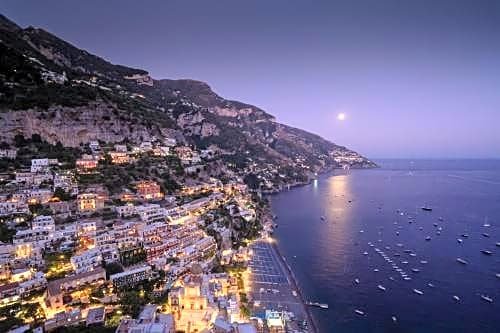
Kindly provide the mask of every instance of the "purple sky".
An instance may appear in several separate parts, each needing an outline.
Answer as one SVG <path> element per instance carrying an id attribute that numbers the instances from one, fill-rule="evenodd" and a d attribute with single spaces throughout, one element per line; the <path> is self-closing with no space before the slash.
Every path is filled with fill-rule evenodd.
<path id="1" fill-rule="evenodd" d="M 3 0 L 0 9 L 2 13 L 22 26 L 32 25 L 43 28 L 80 47 L 114 62 L 146 69 L 156 78 L 191 78 L 207 81 L 219 95 L 259 106 L 277 117 L 279 121 L 317 133 L 334 142 L 354 149 L 370 157 L 500 157 L 500 1 L 462 0 L 328 1 L 180 1 L 33 1 Z M 336 120 L 337 112 L 345 112 L 348 118 L 343 123 Z"/>

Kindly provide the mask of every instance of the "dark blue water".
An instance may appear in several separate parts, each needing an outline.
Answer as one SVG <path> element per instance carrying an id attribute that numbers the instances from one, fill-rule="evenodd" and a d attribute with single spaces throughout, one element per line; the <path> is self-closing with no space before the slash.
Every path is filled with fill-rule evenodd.
<path id="1" fill-rule="evenodd" d="M 423 160 L 414 161 L 386 160 L 377 162 L 383 167 L 375 170 L 355 170 L 347 174 L 325 175 L 313 184 L 293 189 L 271 197 L 273 210 L 278 217 L 278 227 L 275 234 L 281 250 L 293 269 L 306 298 L 330 304 L 328 310 L 312 309 L 314 318 L 321 332 L 500 332 L 500 278 L 495 277 L 500 271 L 500 248 L 495 245 L 500 239 L 500 160 L 481 161 L 467 160 L 459 161 Z M 374 248 L 380 249 L 412 279 L 406 282 Z M 480 295 L 487 295 L 494 299 L 493 304 L 481 299 Z M 455 261 L 457 257 L 465 259 L 469 264 L 463 265 Z M 490 256 L 480 253 L 483 248 L 494 253 Z M 420 209 L 425 205 L 432 207 L 432 213 Z M 363 310 L 364 316 L 356 315 L 354 309 Z M 413 292 L 415 288 L 425 293 L 421 296 Z M 453 299 L 454 294 L 460 297 L 459 303 Z M 406 249 L 411 250 L 416 256 L 405 253 Z M 377 288 L 379 284 L 385 287 L 385 292 Z M 463 243 L 458 243 L 456 238 L 463 238 Z M 441 234 L 437 235 L 438 228 L 442 228 Z M 359 284 L 353 283 L 356 278 L 360 280 Z M 420 272 L 411 272 L 416 267 Z M 469 238 L 461 237 L 465 232 Z"/>

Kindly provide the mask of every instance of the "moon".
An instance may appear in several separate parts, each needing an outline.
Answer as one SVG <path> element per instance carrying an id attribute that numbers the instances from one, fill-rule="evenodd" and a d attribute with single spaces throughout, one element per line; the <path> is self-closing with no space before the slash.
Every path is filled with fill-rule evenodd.
<path id="1" fill-rule="evenodd" d="M 344 113 L 340 113 L 337 115 L 337 119 L 341 121 L 344 121 L 346 117 L 346 114 Z"/>

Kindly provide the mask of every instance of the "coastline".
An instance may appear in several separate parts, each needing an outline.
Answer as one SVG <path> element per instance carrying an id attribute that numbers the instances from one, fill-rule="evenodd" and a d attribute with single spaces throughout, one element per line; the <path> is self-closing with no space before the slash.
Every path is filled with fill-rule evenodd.
<path id="1" fill-rule="evenodd" d="M 292 286 L 296 290 L 301 303 L 307 316 L 307 319 L 310 325 L 310 331 L 314 333 L 318 333 L 319 332 L 311 312 L 309 308 L 306 304 L 303 293 L 298 284 L 297 280 L 293 271 L 286 261 L 285 257 L 283 257 L 276 242 L 273 242 L 272 247 L 276 254 L 279 258 L 286 271 L 288 276 L 287 276 Z"/>
<path id="2" fill-rule="evenodd" d="M 318 333 L 318 329 L 311 312 L 309 306 L 307 306 L 305 298 L 293 271 L 284 257 L 281 252 L 277 241 L 273 241 L 270 247 L 275 254 L 289 282 L 291 287 L 297 292 L 297 296 L 300 302 L 304 312 L 307 318 L 309 332 Z M 272 229 L 274 229 L 274 221 L 272 211 L 270 204 L 266 208 L 265 213 L 263 217 L 263 224 L 270 224 Z"/>

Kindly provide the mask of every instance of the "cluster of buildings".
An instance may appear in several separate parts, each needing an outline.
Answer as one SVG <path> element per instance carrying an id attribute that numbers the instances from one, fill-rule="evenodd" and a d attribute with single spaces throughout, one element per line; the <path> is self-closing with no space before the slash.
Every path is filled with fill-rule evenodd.
<path id="1" fill-rule="evenodd" d="M 145 142 L 138 146 L 116 145 L 104 157 L 99 142 L 89 142 L 90 153 L 79 158 L 74 169 L 63 168 L 57 159 L 39 158 L 33 159 L 29 169 L 16 170 L 0 193 L 0 222 L 13 233 L 11 239 L 0 243 L 0 307 L 27 301 L 38 302 L 46 317 L 42 330 L 50 331 L 66 325 L 102 325 L 108 313 L 117 311 L 121 292 L 154 280 L 161 285 L 154 292 L 163 295 L 169 289 L 168 298 L 164 304 L 146 305 L 137 319 L 125 316 L 121 319 L 117 332 L 228 332 L 257 332 L 256 327 L 241 310 L 241 288 L 233 277 L 227 273 L 213 274 L 208 272 L 219 262 L 226 264 L 241 261 L 241 251 L 232 250 L 232 228 L 219 221 L 219 214 L 249 222 L 256 219 L 255 210 L 248 204 L 252 202 L 245 186 L 238 177 L 224 183 L 213 178 L 205 182 L 189 182 L 173 195 L 166 195 L 157 181 L 147 179 L 129 184 L 134 190 L 111 196 L 102 184 L 82 185 L 77 182 L 80 176 L 97 172 L 102 163 L 121 164 L 135 163 L 144 153 L 160 157 L 175 153 L 187 173 L 200 172 L 204 160 L 213 158 L 215 154 L 212 150 L 197 151 L 185 146 L 176 146 L 176 141 L 170 139 L 161 144 Z M 81 304 L 90 304 L 91 294 L 97 290 L 104 290 L 104 297 L 99 298 L 100 306 L 81 307 Z M 0 152 L 0 158 L 15 158 L 15 152 Z M 106 272 L 108 265 L 122 267 L 120 272 Z"/>

